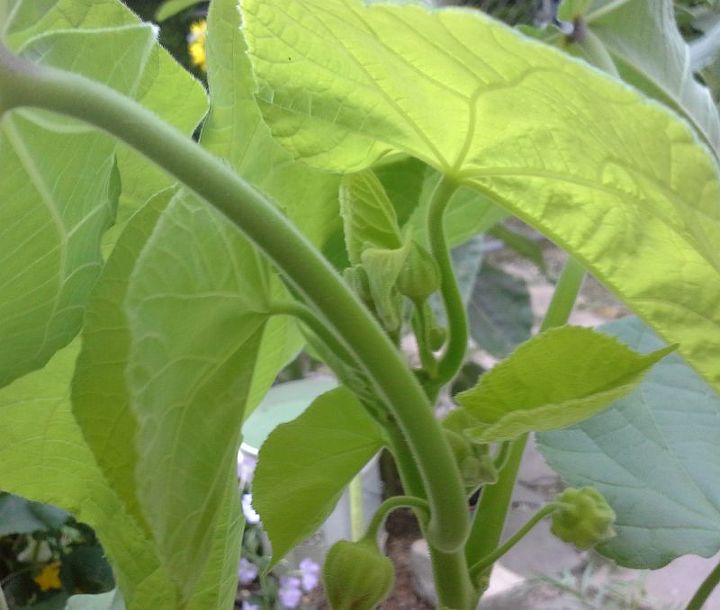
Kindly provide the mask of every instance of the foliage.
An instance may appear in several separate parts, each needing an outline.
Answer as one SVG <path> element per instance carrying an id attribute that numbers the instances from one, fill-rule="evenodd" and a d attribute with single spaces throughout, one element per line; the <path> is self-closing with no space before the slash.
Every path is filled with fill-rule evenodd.
<path id="1" fill-rule="evenodd" d="M 235 600 L 243 522 L 235 468 L 242 427 L 281 370 L 304 346 L 334 371 L 342 385 L 318 396 L 297 418 L 274 429 L 261 448 L 253 499 L 273 547 L 273 565 L 322 522 L 349 481 L 383 447 L 393 455 L 407 495 L 388 500 L 373 517 L 363 542 L 334 546 L 325 574 L 335 607 L 372 607 L 386 594 L 393 576 L 373 537 L 388 512 L 402 505 L 415 509 L 430 547 L 441 606 L 462 610 L 476 607 L 493 563 L 517 540 L 498 544 L 527 433 L 538 430 L 550 461 L 571 481 L 599 488 L 566 494 L 540 510 L 521 533 L 551 513 L 560 536 L 586 547 L 602 539 L 601 551 L 623 563 L 652 568 L 688 551 L 711 555 L 720 548 L 712 473 L 686 430 L 695 417 L 711 444 L 715 426 L 705 423 L 719 387 L 720 295 L 719 119 L 709 92 L 688 72 L 692 53 L 676 30 L 670 2 L 563 2 L 559 23 L 531 39 L 480 13 L 464 9 L 430 10 L 423 2 L 363 3 L 359 0 L 254 0 L 210 2 L 205 43 L 194 50 L 206 63 L 209 94 L 159 46 L 155 32 L 116 0 L 0 1 L 0 193 L 0 286 L 0 488 L 32 500 L 56 505 L 97 530 L 119 587 L 96 598 L 75 597 L 68 608 L 222 610 Z M 490 230 L 542 266 L 536 247 L 497 224 L 513 214 L 563 247 L 571 255 L 538 335 L 531 339 L 525 287 L 480 264 L 477 235 Z M 629 347 L 602 333 L 565 325 L 582 279 L 581 266 L 595 275 L 671 347 L 632 327 Z M 505 360 L 455 397 L 459 406 L 440 425 L 432 407 L 464 365 L 469 335 Z M 654 466 L 632 451 L 631 427 L 606 425 L 633 410 Z M 653 422 L 675 391 L 682 393 L 692 418 L 668 412 L 669 432 Z M 420 361 L 411 365 L 397 346 L 412 332 Z M 284 606 L 297 594 L 295 581 L 279 581 L 276 593 Z M 569 530 L 576 516 L 590 517 L 593 540 Z M 484 483 L 476 514 L 468 519 L 468 498 Z M 172 2 L 163 8 L 185 19 L 188 2 Z M 510 285 L 505 302 L 482 291 Z M 44 588 L 58 576 L 49 570 L 37 584 Z M 618 536 L 607 541 L 613 509 Z M 365 580 L 365 561 L 378 574 Z M 658 393 L 650 410 L 644 392 Z"/>

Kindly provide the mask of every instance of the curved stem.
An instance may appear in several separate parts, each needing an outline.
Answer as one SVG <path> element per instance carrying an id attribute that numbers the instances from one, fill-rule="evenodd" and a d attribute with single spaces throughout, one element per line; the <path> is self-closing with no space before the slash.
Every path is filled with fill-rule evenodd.
<path id="1" fill-rule="evenodd" d="M 528 438 L 527 433 L 512 442 L 504 468 L 499 473 L 498 483 L 484 488 L 473 520 L 466 548 L 466 556 L 471 563 L 476 557 L 483 557 L 493 552 L 500 542 L 517 475 Z M 571 256 L 566 262 L 555 289 L 552 299 L 541 326 L 541 331 L 565 324 L 569 318 L 583 282 L 585 274 L 583 267 Z"/>
<path id="2" fill-rule="evenodd" d="M 430 201 L 427 221 L 430 249 L 438 265 L 441 277 L 440 289 L 448 322 L 448 338 L 445 350 L 438 364 L 437 379 L 433 381 L 438 388 L 452 379 L 461 367 L 466 353 L 468 337 L 468 324 L 465 308 L 454 272 L 445 234 L 443 216 L 452 196 L 458 188 L 458 184 L 443 175 L 435 188 Z"/>
<path id="3" fill-rule="evenodd" d="M 431 508 L 428 536 L 438 548 L 453 552 L 464 543 L 467 535 L 466 502 L 458 468 L 422 388 L 409 370 L 401 356 L 366 309 L 355 297 L 328 262 L 267 198 L 241 178 L 224 163 L 136 102 L 107 87 L 76 74 L 34 64 L 13 55 L 0 43 L 0 111 L 23 106 L 48 110 L 79 119 L 115 136 L 156 164 L 229 218 L 268 258 L 297 290 L 324 318 L 357 358 L 383 401 L 390 407 L 400 426 L 419 469 Z"/>
<path id="4" fill-rule="evenodd" d="M 686 607 L 686 610 L 701 610 L 712 593 L 720 582 L 720 563 L 717 565 L 699 587 L 695 594 Z"/>
<path id="5" fill-rule="evenodd" d="M 345 345 L 335 336 L 326 323 L 320 318 L 308 307 L 300 303 L 292 301 L 271 303 L 268 314 L 273 315 L 285 315 L 293 317 L 305 324 L 324 344 L 346 363 L 355 364 L 356 360 Z"/>
<path id="6" fill-rule="evenodd" d="M 411 496 L 395 496 L 384 501 L 377 510 L 373 516 L 366 530 L 365 536 L 375 540 L 379 531 L 388 515 L 397 508 L 406 507 L 413 508 L 420 522 L 426 522 L 429 516 L 429 505 L 425 500 Z"/>
<path id="7" fill-rule="evenodd" d="M 481 574 L 512 548 L 540 521 L 555 510 L 557 506 L 551 503 L 543 507 L 538 511 L 512 536 L 502 545 L 470 567 L 470 574 L 474 579 Z"/>

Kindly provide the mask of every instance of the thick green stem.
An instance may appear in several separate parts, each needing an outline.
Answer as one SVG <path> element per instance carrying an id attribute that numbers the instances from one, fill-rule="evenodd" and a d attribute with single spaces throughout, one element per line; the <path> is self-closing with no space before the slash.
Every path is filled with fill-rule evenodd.
<path id="1" fill-rule="evenodd" d="M 701 610 L 704 606 L 710 596 L 720 582 L 720 562 L 703 582 L 691 600 L 686 607 L 686 610 Z"/>
<path id="2" fill-rule="evenodd" d="M 137 103 L 109 88 L 76 74 L 33 64 L 14 56 L 0 43 L 0 111 L 24 106 L 48 110 L 76 118 L 99 128 L 125 142 L 227 216 L 269 259 L 312 307 L 318 311 L 361 363 L 381 399 L 389 406 L 407 440 L 421 475 L 431 509 L 428 536 L 437 547 L 453 552 L 463 544 L 467 536 L 466 501 L 457 465 L 422 388 L 407 367 L 403 359 L 369 313 L 354 296 L 328 262 L 268 199 L 238 176 L 224 163 Z"/>
<path id="3" fill-rule="evenodd" d="M 466 556 L 470 563 L 493 552 L 499 545 L 519 468 L 528 438 L 526 434 L 512 442 L 508 458 L 496 484 L 485 488 L 482 493 L 472 524 L 466 548 Z M 567 261 L 556 286 L 553 297 L 540 329 L 542 331 L 565 324 L 569 318 L 583 282 L 585 273 L 583 267 L 571 256 Z"/>
<path id="4" fill-rule="evenodd" d="M 512 548 L 539 522 L 545 517 L 556 510 L 557 506 L 553 504 L 548 504 L 535 513 L 522 527 L 501 546 L 497 547 L 494 551 L 477 562 L 470 569 L 470 573 L 473 578 L 477 577 L 494 564 L 499 558 L 503 556 Z"/>
<path id="5" fill-rule="evenodd" d="M 438 364 L 437 379 L 433 381 L 438 388 L 452 379 L 462 366 L 467 348 L 468 336 L 468 324 L 465 308 L 455 275 L 444 229 L 444 214 L 452 196 L 459 186 L 447 177 L 442 177 L 433 192 L 429 207 L 427 222 L 430 248 L 440 270 L 441 280 L 440 289 L 448 322 L 448 338 L 445 350 Z"/>

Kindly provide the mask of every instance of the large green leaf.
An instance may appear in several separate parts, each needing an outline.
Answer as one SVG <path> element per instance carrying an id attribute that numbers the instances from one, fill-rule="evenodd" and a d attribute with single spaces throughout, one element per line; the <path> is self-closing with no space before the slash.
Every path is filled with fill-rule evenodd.
<path id="1" fill-rule="evenodd" d="M 570 484 L 596 486 L 609 501 L 618 516 L 615 525 L 618 536 L 598 547 L 600 551 L 624 565 L 637 568 L 659 568 L 675 558 L 689 553 L 710 557 L 720 550 L 720 456 L 720 397 L 676 355 L 672 355 L 656 365 L 635 392 L 619 400 L 606 411 L 571 428 L 538 435 L 539 447 L 551 466 Z M 632 348 L 646 353 L 660 348 L 664 345 L 639 319 L 628 318 L 603 326 L 603 331 L 617 337 Z"/>
<path id="2" fill-rule="evenodd" d="M 720 255 L 716 246 L 720 241 L 720 191 L 716 164 L 688 127 L 660 105 L 646 101 L 640 94 L 541 43 L 526 38 L 478 12 L 455 9 L 431 11 L 411 6 L 365 6 L 356 0 L 243 0 L 245 27 L 258 83 L 258 100 L 275 136 L 298 157 L 314 165 L 338 171 L 358 171 L 397 151 L 417 157 L 459 181 L 486 194 L 568 250 L 669 341 L 680 343 L 680 350 L 697 370 L 720 388 L 720 369 L 716 357 L 720 344 Z"/>
<path id="3" fill-rule="evenodd" d="M 674 347 L 660 349 L 648 355 L 638 354 L 612 338 L 583 327 L 564 326 L 544 332 L 523 344 L 506 359 L 482 376 L 478 385 L 455 396 L 462 407 L 456 417 L 472 417 L 473 423 L 465 432 L 481 442 L 491 442 L 511 439 L 531 431 L 543 431 L 566 427 L 600 412 L 615 400 L 633 390 L 640 382 L 644 374 L 659 360 L 672 351 Z"/>
<path id="4" fill-rule="evenodd" d="M 106 479 L 123 501 L 128 512 L 139 523 L 144 525 L 144 518 L 136 498 L 136 476 L 137 460 L 135 448 L 137 429 L 136 418 L 130 407 L 125 371 L 129 355 L 131 338 L 126 314 L 123 305 L 127 293 L 129 278 L 138 257 L 154 228 L 160 215 L 175 194 L 174 190 L 168 189 L 151 200 L 128 224 L 104 269 L 87 307 L 82 336 L 82 350 L 78 358 L 72 389 L 73 412 L 82 430 L 85 439 Z"/>
<path id="5" fill-rule="evenodd" d="M 694 79 L 690 48 L 683 39 L 676 25 L 672 0 L 636 0 L 620 2 L 613 0 L 595 0 L 584 15 L 579 15 L 588 29 L 607 50 L 622 78 L 677 111 L 690 121 L 699 134 L 716 154 L 720 156 L 720 118 L 710 93 L 707 88 Z"/>
<path id="6" fill-rule="evenodd" d="M 267 313 L 269 279 L 263 267 L 256 264 L 254 251 L 248 241 L 236 239 L 237 229 L 224 217 L 190 195 L 180 194 L 169 204 L 143 248 L 130 277 L 125 301 L 131 340 L 126 371 L 131 406 L 137 418 L 137 455 L 138 500 L 162 555 L 185 599 L 193 592 L 210 548 L 212 529 L 218 517 L 228 472 L 234 472 L 242 422 Z"/>
<path id="7" fill-rule="evenodd" d="M 128 290 L 129 278 L 138 257 L 155 227 L 158 219 L 173 197 L 181 199 L 185 196 L 168 190 L 157 196 L 133 217 L 120 239 L 102 274 L 88 307 L 83 335 L 83 345 L 73 383 L 73 410 L 85 440 L 105 479 L 116 495 L 124 511 L 147 540 L 151 542 L 153 535 L 139 501 L 135 472 L 139 468 L 136 447 L 138 424 L 134 413 L 130 407 L 130 398 L 124 377 L 131 345 L 131 336 L 123 303 Z M 207 533 L 214 537 L 213 547 L 204 569 L 197 571 L 203 578 L 194 588 L 187 608 L 198 610 L 227 607 L 234 594 L 236 569 L 241 537 L 238 501 L 234 479 L 225 485 L 226 495 L 218 524 Z M 174 565 L 163 562 L 158 545 L 152 541 L 151 551 L 154 561 L 163 568 L 170 590 L 169 602 L 174 610 L 177 586 L 174 580 Z M 125 570 L 123 559 L 111 555 L 118 570 Z M 128 588 L 137 585 L 133 580 L 129 585 L 121 582 L 121 588 L 127 597 Z M 142 475 L 152 478 L 153 468 L 145 466 Z M 101 529 L 99 533 L 103 543 L 105 531 Z"/>
<path id="8" fill-rule="evenodd" d="M 276 427 L 261 448 L 253 482 L 253 505 L 259 513 L 273 547 L 273 562 L 279 561 L 292 547 L 311 535 L 331 513 L 344 488 L 383 445 L 382 431 L 351 392 L 342 386 L 319 396 L 299 418 Z"/>

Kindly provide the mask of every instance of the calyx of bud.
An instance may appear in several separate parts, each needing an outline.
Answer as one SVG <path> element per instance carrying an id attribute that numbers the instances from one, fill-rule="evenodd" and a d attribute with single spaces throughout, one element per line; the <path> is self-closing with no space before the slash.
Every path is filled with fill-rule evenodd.
<path id="1" fill-rule="evenodd" d="M 566 542 L 574 544 L 578 549 L 584 550 L 613 537 L 615 532 L 612 526 L 615 520 L 615 513 L 601 494 L 595 489 L 591 487 L 568 488 L 557 497 L 554 503 L 558 508 L 552 513 L 552 523 L 551 530 L 557 537 Z"/>

